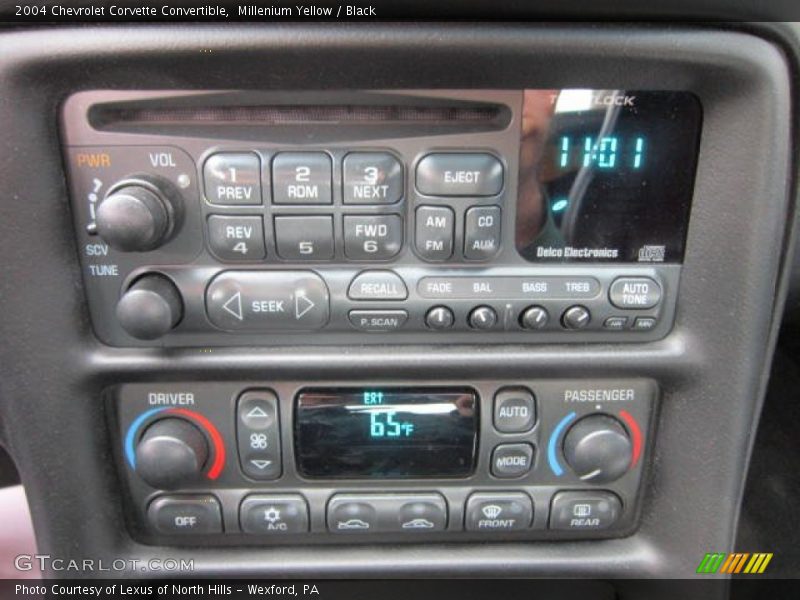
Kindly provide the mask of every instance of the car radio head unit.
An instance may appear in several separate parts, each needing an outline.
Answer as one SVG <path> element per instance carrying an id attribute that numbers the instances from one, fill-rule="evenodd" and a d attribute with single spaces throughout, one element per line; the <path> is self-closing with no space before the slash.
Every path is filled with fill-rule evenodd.
<path id="1" fill-rule="evenodd" d="M 77 233 L 93 326 L 98 337 L 108 344 L 181 346 L 384 343 L 389 335 L 394 343 L 504 343 L 644 341 L 663 338 L 672 327 L 699 146 L 702 106 L 693 94 L 677 91 L 572 89 L 503 91 L 279 92 L 81 92 L 70 97 L 63 108 L 63 136 Z"/>

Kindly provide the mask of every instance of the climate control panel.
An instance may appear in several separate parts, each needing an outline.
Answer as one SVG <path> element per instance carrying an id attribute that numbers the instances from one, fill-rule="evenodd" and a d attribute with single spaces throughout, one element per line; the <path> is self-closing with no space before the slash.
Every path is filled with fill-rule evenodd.
<path id="1" fill-rule="evenodd" d="M 126 384 L 108 391 L 118 438 L 119 465 L 126 485 L 131 526 L 144 541 L 195 544 L 199 536 L 208 536 L 213 543 L 276 544 L 301 540 L 323 543 L 339 540 L 411 540 L 430 537 L 456 540 L 497 539 L 506 536 L 536 539 L 617 537 L 632 532 L 636 525 L 639 497 L 646 468 L 657 388 L 650 380 L 536 380 L 528 381 L 423 384 L 412 386 L 383 381 L 366 385 L 351 382 L 289 383 Z"/>

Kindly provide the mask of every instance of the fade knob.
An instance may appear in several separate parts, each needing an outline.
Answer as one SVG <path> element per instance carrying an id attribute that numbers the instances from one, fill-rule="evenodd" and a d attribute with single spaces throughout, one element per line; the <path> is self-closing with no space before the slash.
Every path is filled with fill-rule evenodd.
<path id="1" fill-rule="evenodd" d="M 136 448 L 136 472 L 150 486 L 160 489 L 176 489 L 199 478 L 202 472 L 209 455 L 208 441 L 202 431 L 185 419 L 174 417 L 168 417 L 155 422 L 146 429 Z"/>
<path id="2" fill-rule="evenodd" d="M 605 483 L 613 481 L 625 474 L 630 467 L 632 458 L 632 443 L 626 430 L 618 420 L 608 415 L 591 415 L 576 422 L 568 431 L 564 439 L 563 448 L 566 461 L 572 469 L 582 480 L 593 483 Z"/>
<path id="3" fill-rule="evenodd" d="M 179 208 L 178 197 L 168 182 L 151 178 L 126 178 L 113 185 L 105 197 L 98 204 L 95 217 L 96 232 L 108 245 L 117 250 L 127 252 L 143 252 L 155 249 L 168 240 L 174 229 Z"/>
<path id="4" fill-rule="evenodd" d="M 131 336 L 143 340 L 151 340 L 156 339 L 170 332 L 183 317 L 183 302 L 179 291 L 173 282 L 165 276 L 157 274 L 147 274 L 136 280 L 121 297 L 116 306 L 116 316 L 123 329 Z"/>

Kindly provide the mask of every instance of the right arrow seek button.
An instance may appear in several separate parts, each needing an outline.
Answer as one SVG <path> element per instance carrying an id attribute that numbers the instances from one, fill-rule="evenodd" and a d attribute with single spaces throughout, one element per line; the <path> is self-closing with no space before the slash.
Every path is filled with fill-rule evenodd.
<path id="1" fill-rule="evenodd" d="M 206 308 L 209 319 L 216 326 L 224 330 L 247 331 L 295 330 L 302 331 L 320 329 L 327 323 L 329 316 L 329 294 L 325 282 L 316 274 L 310 271 L 226 271 L 215 277 L 208 286 L 206 293 Z"/>

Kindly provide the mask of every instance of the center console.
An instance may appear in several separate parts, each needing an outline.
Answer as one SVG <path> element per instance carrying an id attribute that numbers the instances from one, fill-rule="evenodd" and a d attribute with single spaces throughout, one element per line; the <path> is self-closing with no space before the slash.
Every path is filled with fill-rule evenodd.
<path id="1" fill-rule="evenodd" d="M 248 26 L 110 27 L 17 31 L 0 34 L 2 188 L 12 191 L 0 204 L 2 328 L 0 394 L 0 436 L 23 472 L 43 552 L 79 561 L 88 556 L 192 559 L 196 576 L 321 577 L 484 576 L 691 577 L 706 552 L 733 552 L 738 508 L 780 313 L 793 226 L 792 66 L 774 38 L 698 27 L 480 25 Z"/>

